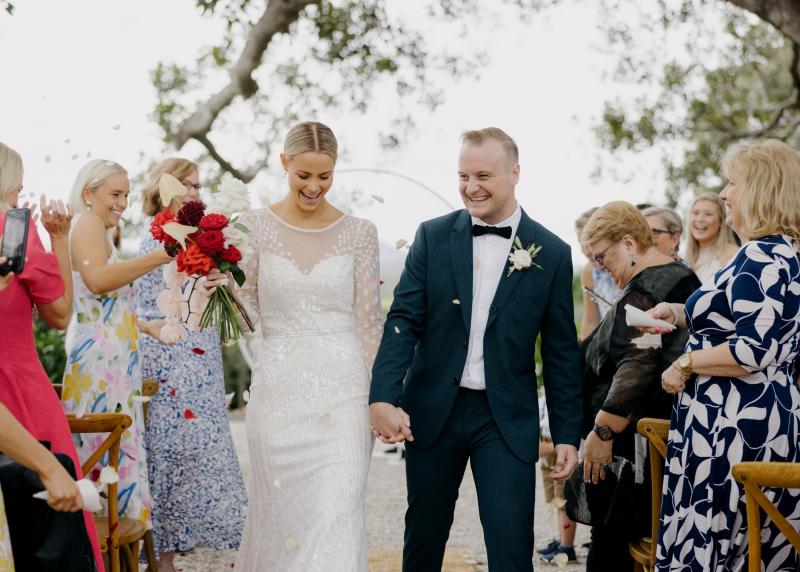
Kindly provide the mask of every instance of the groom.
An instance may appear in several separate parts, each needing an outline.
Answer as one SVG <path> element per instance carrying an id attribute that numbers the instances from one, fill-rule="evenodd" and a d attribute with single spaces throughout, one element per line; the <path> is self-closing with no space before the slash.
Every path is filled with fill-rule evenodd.
<path id="1" fill-rule="evenodd" d="M 567 244 L 522 212 L 514 195 L 520 171 L 517 146 L 508 135 L 496 127 L 463 133 L 459 162 L 460 195 L 467 208 L 423 223 L 418 230 L 396 289 L 373 370 L 369 409 L 375 435 L 388 444 L 405 441 L 408 499 L 403 560 L 403 572 L 439 572 L 460 486 L 468 459 L 473 471 L 490 571 L 532 571 L 535 464 L 538 457 L 539 423 L 534 352 L 536 338 L 541 335 L 541 351 L 551 434 L 558 453 L 554 479 L 566 479 L 576 466 L 581 426 L 581 365 L 573 314 L 571 253 Z"/>

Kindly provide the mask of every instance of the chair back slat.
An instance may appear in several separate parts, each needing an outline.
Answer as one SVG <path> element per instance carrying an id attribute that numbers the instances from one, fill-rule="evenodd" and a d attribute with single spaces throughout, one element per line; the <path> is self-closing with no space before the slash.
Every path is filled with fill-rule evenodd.
<path id="1" fill-rule="evenodd" d="M 669 431 L 669 420 L 644 418 L 637 423 L 637 432 L 648 440 L 649 463 L 651 475 L 650 481 L 651 503 L 651 530 L 648 568 L 653 569 L 655 565 L 656 551 L 658 542 L 659 524 L 664 468 L 667 447 L 666 442 Z"/>
<path id="2" fill-rule="evenodd" d="M 776 462 L 743 462 L 733 466 L 732 473 L 736 481 L 743 485 L 745 492 L 748 534 L 748 571 L 753 572 L 761 572 L 761 529 L 760 510 L 764 510 L 767 515 L 785 536 L 796 550 L 800 551 L 800 535 L 789 523 L 786 517 L 779 512 L 762 491 L 762 487 L 787 488 L 800 488 L 800 463 Z"/>

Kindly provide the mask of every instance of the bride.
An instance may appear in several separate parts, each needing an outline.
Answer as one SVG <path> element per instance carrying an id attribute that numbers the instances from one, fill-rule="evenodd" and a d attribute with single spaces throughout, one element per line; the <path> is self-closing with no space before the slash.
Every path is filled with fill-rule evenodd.
<path id="1" fill-rule="evenodd" d="M 236 570 L 296 572 L 330 571 L 368 571 L 364 509 L 367 473 L 373 443 L 368 414 L 369 374 L 382 332 L 379 298 L 379 252 L 376 229 L 371 222 L 344 214 L 325 200 L 332 183 L 337 151 L 336 137 L 327 126 L 312 121 L 295 125 L 286 136 L 281 162 L 288 175 L 288 195 L 270 207 L 245 213 L 240 219 L 250 230 L 250 240 L 255 252 L 246 263 L 247 282 L 239 291 L 244 302 L 259 316 L 261 324 L 246 420 L 251 467 L 248 514 L 244 536 L 236 562 Z M 222 274 L 207 285 L 219 284 Z"/>

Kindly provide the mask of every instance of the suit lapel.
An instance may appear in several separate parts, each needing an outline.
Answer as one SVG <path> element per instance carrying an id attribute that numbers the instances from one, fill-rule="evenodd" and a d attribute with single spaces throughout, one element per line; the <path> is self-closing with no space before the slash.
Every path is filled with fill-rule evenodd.
<path id="1" fill-rule="evenodd" d="M 450 238 L 450 254 L 454 279 L 459 302 L 459 306 L 465 326 L 465 331 L 470 332 L 472 302 L 473 296 L 473 254 L 470 218 L 469 214 L 465 209 L 456 220 Z"/>
<path id="2" fill-rule="evenodd" d="M 486 327 L 488 329 L 498 314 L 501 309 L 513 292 L 516 286 L 525 272 L 535 272 L 537 268 L 533 267 L 526 270 L 512 272 L 508 277 L 508 263 L 507 263 L 501 276 L 489 314 Z M 520 239 L 524 248 L 535 242 L 536 236 L 535 225 L 522 209 L 520 222 L 516 234 Z M 509 254 L 513 251 L 515 247 L 513 243 L 515 237 L 512 237 L 512 244 L 509 250 Z"/>

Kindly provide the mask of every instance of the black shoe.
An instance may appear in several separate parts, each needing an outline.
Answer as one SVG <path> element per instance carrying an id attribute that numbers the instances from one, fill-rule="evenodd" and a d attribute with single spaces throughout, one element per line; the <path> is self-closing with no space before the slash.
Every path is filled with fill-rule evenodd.
<path id="1" fill-rule="evenodd" d="M 535 551 L 542 556 L 555 552 L 561 545 L 559 541 L 554 538 L 551 542 L 544 547 Z"/>

